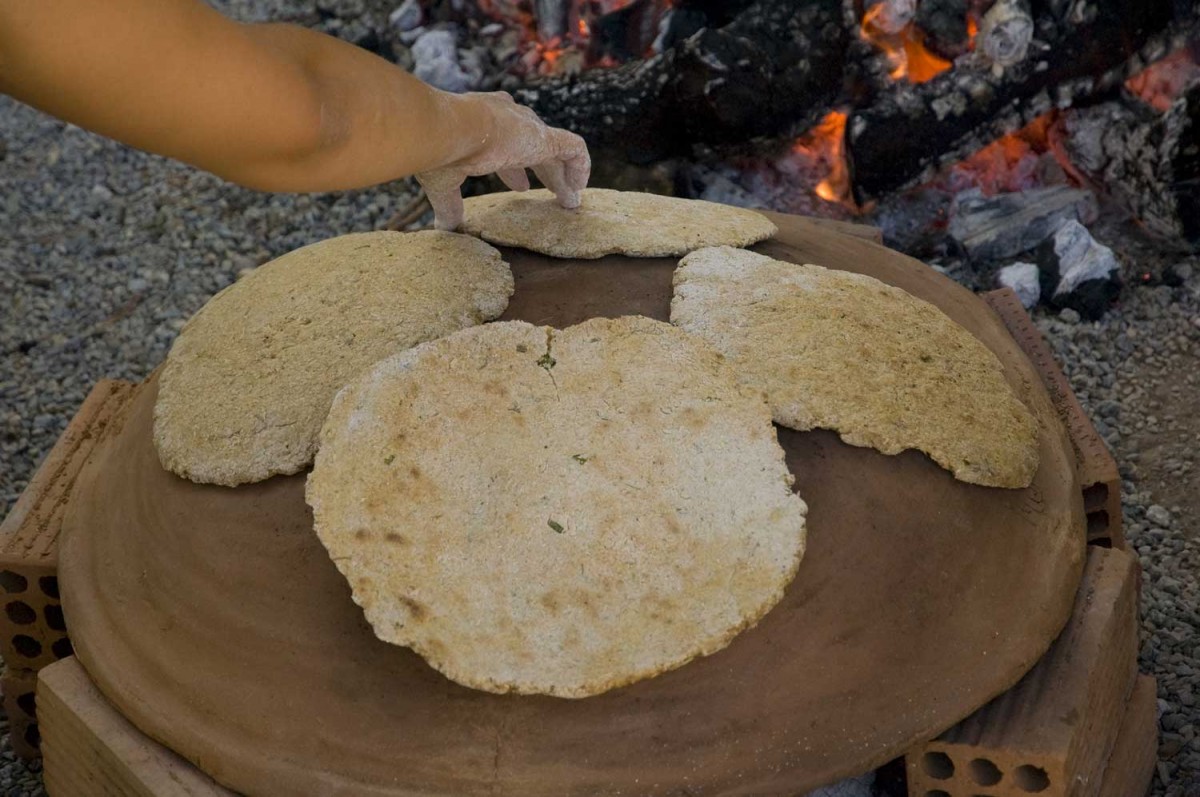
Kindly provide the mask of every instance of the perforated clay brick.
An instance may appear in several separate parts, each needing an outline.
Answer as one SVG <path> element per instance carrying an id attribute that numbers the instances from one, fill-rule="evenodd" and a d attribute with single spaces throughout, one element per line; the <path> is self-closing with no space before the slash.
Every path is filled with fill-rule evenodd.
<path id="1" fill-rule="evenodd" d="M 1124 551 L 1089 545 L 1086 567 L 1070 620 L 1048 652 L 1018 684 L 933 741 L 905 755 L 910 797 L 1017 797 L 1030 794 L 1058 797 L 1096 795 L 1122 728 L 1136 675 L 1137 620 L 1136 567 L 1134 556 Z"/>

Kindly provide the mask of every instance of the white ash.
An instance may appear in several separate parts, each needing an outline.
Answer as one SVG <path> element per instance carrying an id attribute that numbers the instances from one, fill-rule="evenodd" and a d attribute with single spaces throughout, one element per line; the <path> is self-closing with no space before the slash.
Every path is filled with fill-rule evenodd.
<path id="1" fill-rule="evenodd" d="M 1033 20 L 1025 4 L 1019 0 L 998 0 L 981 19 L 976 48 L 987 61 L 999 67 L 1012 67 L 1025 59 L 1033 38 L 1034 27 Z"/>
<path id="2" fill-rule="evenodd" d="M 917 5 L 916 0 L 881 0 L 868 8 L 868 13 L 874 13 L 872 24 L 881 31 L 888 34 L 898 34 L 914 21 L 917 11 Z"/>
<path id="3" fill-rule="evenodd" d="M 1012 288 L 1024 307 L 1028 309 L 1037 305 L 1040 298 L 1040 275 L 1038 267 L 1034 264 L 1025 262 L 1018 262 L 1004 267 L 998 272 L 997 281 L 1000 286 Z"/>
<path id="4" fill-rule="evenodd" d="M 1071 293 L 1085 281 L 1110 279 L 1119 272 L 1120 266 L 1111 248 L 1096 241 L 1086 227 L 1073 219 L 1065 223 L 1054 233 L 1054 253 L 1058 260 L 1060 278 L 1053 295 L 1058 297 Z"/>
<path id="5" fill-rule="evenodd" d="M 453 31 L 446 29 L 425 30 L 412 45 L 412 54 L 414 61 L 414 74 L 423 81 L 438 88 L 457 93 L 469 91 L 477 86 L 479 74 L 473 79 L 460 63 L 456 37 Z"/>

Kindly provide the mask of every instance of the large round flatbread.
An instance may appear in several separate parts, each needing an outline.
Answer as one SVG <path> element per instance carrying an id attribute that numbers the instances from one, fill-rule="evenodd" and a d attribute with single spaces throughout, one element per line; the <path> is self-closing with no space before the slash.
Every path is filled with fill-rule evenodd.
<path id="1" fill-rule="evenodd" d="M 414 233 L 378 232 L 346 235 L 301 248 L 260 267 L 214 296 L 186 325 L 170 351 L 161 379 L 155 413 L 154 440 L 164 467 L 194 481 L 232 486 L 298 472 L 311 464 L 320 428 L 336 391 L 371 364 L 401 350 L 501 315 L 513 290 L 513 276 L 496 249 L 469 236 L 431 231 Z"/>
<path id="2" fill-rule="evenodd" d="M 981 485 L 1016 488 L 1030 485 L 1038 465 L 1037 423 L 1011 389 L 994 354 L 968 332 L 930 304 L 871 277 L 809 265 L 796 265 L 731 247 L 698 251 L 683 259 L 674 276 L 671 322 L 708 340 L 731 361 L 743 383 L 766 394 L 777 423 L 798 430 L 821 428 L 836 430 L 845 442 L 893 454 L 912 448 L 922 451 L 962 481 Z"/>
<path id="3" fill-rule="evenodd" d="M 722 648 L 774 606 L 795 574 L 804 545 L 804 504 L 795 492 L 762 397 L 741 388 L 718 354 L 699 340 L 661 322 L 631 316 L 617 320 L 595 319 L 562 331 L 511 321 L 467 330 L 387 359 L 341 391 L 329 414 L 307 490 L 318 536 L 349 583 L 377 637 L 413 649 L 453 681 L 482 690 L 578 697 L 592 695 L 657 674 Z"/>
<path id="4" fill-rule="evenodd" d="M 660 257 L 679 256 L 704 247 L 723 245 L 746 246 L 774 236 L 778 229 L 766 217 L 754 211 L 705 201 L 683 199 L 638 192 L 625 192 L 603 189 L 585 189 L 579 209 L 563 209 L 549 191 L 543 189 L 524 192 L 502 192 L 465 199 L 465 217 L 460 230 L 499 245 L 517 247 L 560 258 L 593 259 L 612 254 L 640 257 Z"/>

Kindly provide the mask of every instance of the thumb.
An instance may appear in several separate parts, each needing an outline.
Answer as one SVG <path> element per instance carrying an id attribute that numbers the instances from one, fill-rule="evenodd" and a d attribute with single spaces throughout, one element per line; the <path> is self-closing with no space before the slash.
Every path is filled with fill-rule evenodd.
<path id="1" fill-rule="evenodd" d="M 435 214 L 435 228 L 439 230 L 454 231 L 462 224 L 464 209 L 461 193 L 461 186 L 465 178 L 443 172 L 433 172 L 417 175 L 417 179 L 424 189 Z"/>

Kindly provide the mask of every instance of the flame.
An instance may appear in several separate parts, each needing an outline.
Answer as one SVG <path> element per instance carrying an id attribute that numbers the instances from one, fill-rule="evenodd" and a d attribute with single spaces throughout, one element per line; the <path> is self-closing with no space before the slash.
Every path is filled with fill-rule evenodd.
<path id="1" fill-rule="evenodd" d="M 883 3 L 877 3 L 865 11 L 860 27 L 860 35 L 883 52 L 891 66 L 889 74 L 893 80 L 907 80 L 913 83 L 924 83 L 952 66 L 950 61 L 940 58 L 925 47 L 922 34 L 915 24 L 909 23 L 898 34 L 890 34 L 881 29 L 878 20 L 884 9 Z M 977 25 L 969 18 L 968 30 L 973 44 Z"/>
<path id="2" fill-rule="evenodd" d="M 578 33 L 581 38 L 586 39 L 590 37 L 590 28 L 587 22 L 584 18 L 580 17 L 577 23 Z"/>
<path id="3" fill-rule="evenodd" d="M 830 202 L 853 205 L 850 195 L 849 167 L 846 160 L 844 135 L 848 117 L 846 112 L 835 110 L 826 115 L 823 120 L 794 142 L 792 146 L 792 153 L 823 164 L 827 169 L 826 176 L 815 186 L 814 193 L 820 198 Z"/>

